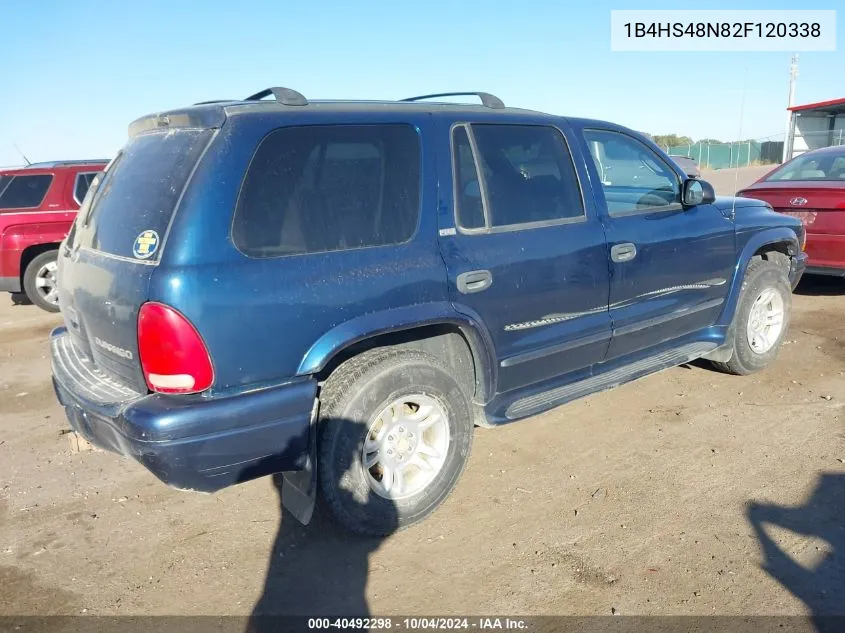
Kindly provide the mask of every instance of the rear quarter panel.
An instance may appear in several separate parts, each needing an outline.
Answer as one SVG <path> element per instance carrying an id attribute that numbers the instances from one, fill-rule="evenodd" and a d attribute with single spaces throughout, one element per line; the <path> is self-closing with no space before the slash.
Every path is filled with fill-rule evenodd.
<path id="1" fill-rule="evenodd" d="M 420 222 L 414 237 L 406 244 L 278 258 L 252 259 L 240 253 L 231 241 L 230 230 L 242 177 L 262 136 L 283 125 L 333 123 L 306 111 L 292 117 L 258 114 L 231 117 L 218 134 L 196 172 L 165 239 L 162 259 L 151 281 L 149 298 L 167 303 L 182 312 L 196 327 L 209 348 L 215 371 L 215 392 L 223 392 L 278 383 L 296 375 L 304 365 L 308 371 L 320 366 L 322 358 L 344 344 L 341 339 L 358 338 L 375 324 L 390 329 L 390 311 L 432 304 L 448 305 L 445 268 L 437 247 L 435 155 L 427 150 L 422 138 L 433 129 L 428 115 L 361 114 L 342 122 L 351 124 L 401 122 L 414 124 L 420 132 L 422 174 Z M 317 355 L 307 353 L 321 340 Z M 337 335 L 325 337 L 332 330 Z"/>
<path id="2" fill-rule="evenodd" d="M 0 213 L 0 277 L 20 277 L 23 273 L 21 262 L 23 251 L 27 248 L 44 244 L 59 244 L 69 232 L 79 206 L 73 199 L 73 188 L 77 170 L 59 169 L 52 173 L 53 179 L 46 195 L 40 206 L 32 209 L 18 210 L 8 210 Z M 31 173 L 47 173 L 42 171 L 34 171 Z M 87 171 L 95 169 L 90 167 Z"/>
<path id="3" fill-rule="evenodd" d="M 16 277 L 22 275 L 21 264 L 21 258 L 24 250 L 31 246 L 52 243 L 58 244 L 67 234 L 76 215 L 76 211 L 57 213 L 21 213 L 0 215 L 0 277 Z"/>

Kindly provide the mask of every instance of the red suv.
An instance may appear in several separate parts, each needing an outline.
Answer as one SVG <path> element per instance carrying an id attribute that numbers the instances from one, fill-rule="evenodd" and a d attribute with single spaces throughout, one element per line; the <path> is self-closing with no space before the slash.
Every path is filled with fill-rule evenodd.
<path id="1" fill-rule="evenodd" d="M 89 160 L 31 164 L 24 168 L 0 170 L 0 291 L 15 293 L 23 292 L 32 303 L 47 311 L 58 312 L 58 298 L 56 290 L 56 261 L 59 244 L 67 234 L 93 179 L 107 164 L 107 160 Z"/>

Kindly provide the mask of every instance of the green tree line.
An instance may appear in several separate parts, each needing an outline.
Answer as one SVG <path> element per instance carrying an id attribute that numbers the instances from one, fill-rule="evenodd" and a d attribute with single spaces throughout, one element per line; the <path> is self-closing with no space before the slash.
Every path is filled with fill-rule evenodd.
<path id="1" fill-rule="evenodd" d="M 692 145 L 697 143 L 712 144 L 720 144 L 729 142 L 711 138 L 703 138 L 696 141 L 688 136 L 680 136 L 676 134 L 652 134 L 646 133 L 644 134 L 661 147 L 671 147 L 687 145 Z M 754 139 L 747 139 L 740 141 L 733 142 L 747 142 L 754 141 Z"/>

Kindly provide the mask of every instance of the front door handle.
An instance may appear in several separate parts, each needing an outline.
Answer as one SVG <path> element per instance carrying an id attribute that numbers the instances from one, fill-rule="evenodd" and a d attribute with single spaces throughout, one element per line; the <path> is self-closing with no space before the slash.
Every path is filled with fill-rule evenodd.
<path id="1" fill-rule="evenodd" d="M 459 274 L 456 281 L 459 292 L 466 294 L 480 292 L 489 288 L 492 284 L 492 275 L 490 271 L 486 270 L 477 270 Z"/>
<path id="2" fill-rule="evenodd" d="M 623 243 L 612 246 L 611 251 L 611 258 L 614 263 L 621 263 L 631 261 L 637 256 L 637 250 L 635 244 L 631 243 Z"/>

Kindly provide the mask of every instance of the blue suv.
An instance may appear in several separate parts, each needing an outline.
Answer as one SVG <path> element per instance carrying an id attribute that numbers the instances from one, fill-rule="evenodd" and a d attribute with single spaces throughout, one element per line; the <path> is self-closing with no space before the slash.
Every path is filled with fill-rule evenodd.
<path id="1" fill-rule="evenodd" d="M 425 518 L 449 495 L 468 460 L 474 425 L 493 428 L 660 370 L 703 357 L 733 375 L 760 371 L 774 360 L 789 324 L 792 290 L 805 269 L 804 230 L 798 220 L 774 213 L 764 201 L 716 197 L 708 182 L 691 178 L 644 136 L 618 125 L 507 107 L 487 92 L 429 95 L 398 102 L 310 101 L 292 89 L 270 88 L 244 100 L 211 102 L 143 117 L 130 124 L 128 143 L 94 181 L 59 255 L 59 301 L 65 324 L 51 334 L 54 386 L 74 429 L 91 442 L 137 460 L 164 482 L 176 488 L 211 491 L 270 473 L 284 473 L 283 503 L 306 524 L 319 497 L 336 520 L 356 533 L 381 534 Z M 480 106 L 446 102 L 461 94 L 478 96 Z"/>

